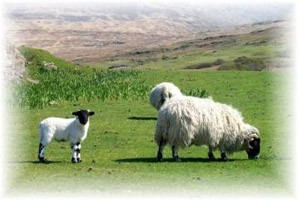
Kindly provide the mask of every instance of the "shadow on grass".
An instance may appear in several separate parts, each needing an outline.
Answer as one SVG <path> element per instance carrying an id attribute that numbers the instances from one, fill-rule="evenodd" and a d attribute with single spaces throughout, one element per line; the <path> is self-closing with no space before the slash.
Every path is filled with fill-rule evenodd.
<path id="1" fill-rule="evenodd" d="M 115 162 L 124 163 L 157 163 L 157 159 L 155 157 L 153 158 L 131 158 L 121 159 L 115 160 Z M 181 158 L 181 161 L 177 163 L 195 162 L 207 163 L 216 162 L 223 162 L 221 159 L 211 160 L 208 158 Z M 246 159 L 229 159 L 225 162 L 230 162 L 241 161 L 248 160 Z M 170 158 L 166 158 L 161 162 L 170 162 L 175 163 L 177 162 L 172 160 L 174 159 Z"/>
<path id="2" fill-rule="evenodd" d="M 133 120 L 157 120 L 157 118 L 155 117 L 141 117 L 131 116 L 133 117 L 129 117 L 126 119 Z"/>
<path id="3" fill-rule="evenodd" d="M 27 164 L 29 163 L 34 164 L 57 164 L 58 163 L 59 164 L 64 162 L 60 161 L 55 161 L 47 160 L 44 162 L 40 162 L 37 160 L 33 160 L 35 161 L 17 161 L 12 163 L 18 163 L 22 164 L 20 163 Z"/>

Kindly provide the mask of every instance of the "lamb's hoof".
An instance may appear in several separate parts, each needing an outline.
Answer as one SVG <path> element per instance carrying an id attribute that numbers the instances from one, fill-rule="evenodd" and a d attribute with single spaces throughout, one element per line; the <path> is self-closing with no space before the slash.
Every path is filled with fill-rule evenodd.
<path id="1" fill-rule="evenodd" d="M 174 158 L 173 156 L 173 161 L 177 162 L 181 162 L 181 161 L 180 157 L 176 156 Z"/>
<path id="2" fill-rule="evenodd" d="M 83 161 L 80 159 L 77 160 L 78 164 L 79 163 Z"/>
<path id="3" fill-rule="evenodd" d="M 215 161 L 216 160 L 213 154 L 214 153 L 208 153 L 208 156 L 211 161 Z"/>
<path id="4" fill-rule="evenodd" d="M 40 163 L 45 163 L 46 161 L 47 160 L 43 157 L 38 157 Z"/>
<path id="5" fill-rule="evenodd" d="M 77 163 L 78 161 L 74 158 L 72 158 L 71 161 L 73 163 Z"/>

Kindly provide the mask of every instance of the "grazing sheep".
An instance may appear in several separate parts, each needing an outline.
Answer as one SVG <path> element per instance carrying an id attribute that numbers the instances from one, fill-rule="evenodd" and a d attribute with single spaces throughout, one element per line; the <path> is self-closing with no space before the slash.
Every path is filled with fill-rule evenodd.
<path id="1" fill-rule="evenodd" d="M 176 86 L 172 83 L 166 82 L 164 82 L 157 85 L 151 90 L 150 95 L 150 104 L 155 108 L 158 110 L 159 110 L 166 100 L 176 96 L 181 96 L 183 95 L 178 87 Z"/>
<path id="2" fill-rule="evenodd" d="M 208 155 L 211 160 L 214 160 L 213 150 L 219 149 L 221 153 L 221 159 L 226 162 L 227 158 L 225 152 L 232 153 L 236 151 L 246 150 L 249 159 L 258 159 L 260 148 L 260 139 L 258 129 L 248 124 L 244 123 L 241 114 L 235 109 L 230 106 L 223 104 L 214 102 L 212 99 L 205 99 L 194 97 L 182 96 L 178 97 L 172 98 L 163 105 L 159 111 L 157 123 L 156 127 L 155 140 L 159 147 L 157 158 L 158 161 L 162 161 L 163 157 L 163 148 L 166 144 L 170 144 L 172 148 L 173 159 L 179 162 L 178 149 L 180 147 L 186 147 L 192 145 L 207 145 L 209 148 L 209 153 Z"/>
<path id="3" fill-rule="evenodd" d="M 88 129 L 89 125 L 89 116 L 95 115 L 93 111 L 85 110 L 81 110 L 72 113 L 72 115 L 78 116 L 75 118 L 67 119 L 63 118 L 51 117 L 45 119 L 41 121 L 39 126 L 40 132 L 40 142 L 39 149 L 38 158 L 40 162 L 45 162 L 44 151 L 45 148 L 53 139 L 57 141 L 70 141 L 72 152 L 72 157 L 71 162 L 76 163 L 81 162 L 80 155 L 81 143 L 87 136 Z"/>

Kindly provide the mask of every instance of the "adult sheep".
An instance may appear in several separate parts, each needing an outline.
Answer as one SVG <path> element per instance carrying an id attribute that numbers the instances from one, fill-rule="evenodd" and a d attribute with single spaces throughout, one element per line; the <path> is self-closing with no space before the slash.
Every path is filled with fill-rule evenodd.
<path id="1" fill-rule="evenodd" d="M 157 123 L 156 127 L 155 140 L 159 147 L 157 157 L 158 162 L 163 160 L 163 149 L 166 144 L 171 145 L 173 158 L 175 161 L 179 161 L 178 148 L 193 145 L 206 145 L 209 147 L 209 151 L 208 155 L 211 160 L 215 159 L 213 152 L 215 149 L 219 149 L 221 153 L 221 159 L 224 161 L 228 160 L 225 153 L 231 153 L 238 151 L 246 150 L 249 159 L 258 159 L 260 150 L 260 137 L 258 129 L 248 124 L 244 123 L 241 114 L 237 110 L 230 106 L 215 102 L 211 99 L 205 99 L 194 97 L 183 96 L 172 98 L 163 105 L 159 111 Z"/>
<path id="2" fill-rule="evenodd" d="M 40 132 L 40 143 L 39 147 L 38 158 L 40 162 L 45 162 L 44 152 L 45 148 L 53 139 L 57 141 L 70 141 L 72 152 L 72 157 L 71 162 L 76 163 L 81 162 L 80 153 L 81 146 L 81 142 L 83 142 L 87 136 L 88 129 L 89 125 L 89 116 L 95 115 L 93 111 L 85 110 L 82 110 L 71 113 L 78 117 L 74 118 L 68 119 L 63 118 L 51 117 L 45 119 L 41 121 L 39 126 Z"/>
<path id="3" fill-rule="evenodd" d="M 151 91 L 150 94 L 150 104 L 155 108 L 158 110 L 159 110 L 164 103 L 169 99 L 173 97 L 180 96 L 182 96 L 183 95 L 178 87 L 173 84 L 174 83 L 166 82 L 162 82 L 154 87 Z"/>

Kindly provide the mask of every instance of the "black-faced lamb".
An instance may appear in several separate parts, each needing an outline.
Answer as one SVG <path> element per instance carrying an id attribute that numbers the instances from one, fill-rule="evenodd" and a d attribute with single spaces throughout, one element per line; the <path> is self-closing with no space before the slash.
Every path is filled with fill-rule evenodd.
<path id="1" fill-rule="evenodd" d="M 228 105 L 215 102 L 211 99 L 204 99 L 195 97 L 183 96 L 171 98 L 160 108 L 156 127 L 155 140 L 159 147 L 157 155 L 157 161 L 163 161 L 163 147 L 168 144 L 172 146 L 172 156 L 175 161 L 179 161 L 178 148 L 193 145 L 206 145 L 209 147 L 209 151 L 208 155 L 211 160 L 215 159 L 213 152 L 215 149 L 219 149 L 221 153 L 221 159 L 224 161 L 228 160 L 225 153 L 231 153 L 244 150 L 247 152 L 249 159 L 258 159 L 260 151 L 260 135 L 258 129 L 248 124 L 244 123 L 241 114 L 234 108 Z"/>
<path id="2" fill-rule="evenodd" d="M 57 141 L 70 141 L 72 151 L 72 155 L 71 162 L 76 163 L 81 162 L 80 153 L 81 147 L 81 143 L 86 139 L 89 125 L 89 116 L 95 115 L 93 111 L 85 110 L 82 110 L 71 113 L 78 117 L 74 118 L 68 119 L 63 118 L 51 117 L 45 119 L 41 121 L 39 126 L 40 132 L 40 143 L 39 147 L 38 158 L 40 162 L 45 162 L 45 158 L 44 154 L 45 148 L 53 139 Z"/>

